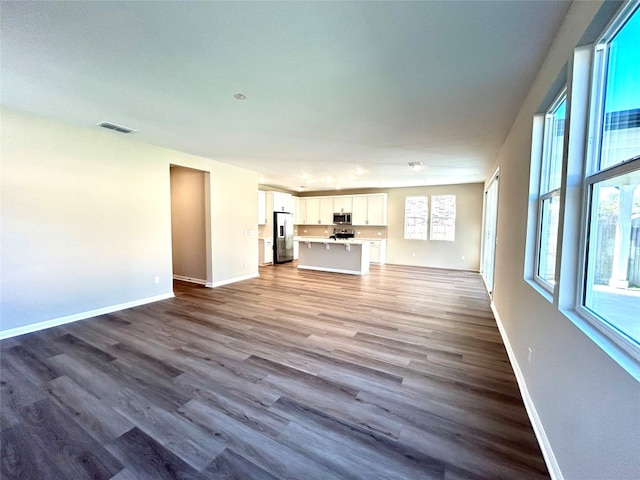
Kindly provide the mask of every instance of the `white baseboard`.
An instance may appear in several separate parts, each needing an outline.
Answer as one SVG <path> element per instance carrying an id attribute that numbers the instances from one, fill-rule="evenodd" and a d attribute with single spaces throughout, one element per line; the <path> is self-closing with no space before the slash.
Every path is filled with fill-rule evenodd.
<path id="1" fill-rule="evenodd" d="M 527 387 L 525 380 L 503 324 L 493 301 L 491 301 L 491 309 L 493 313 L 515 375 L 525 408 L 530 420 L 551 477 L 554 480 L 564 480 L 561 470 L 554 454 L 550 443 Z"/>
<path id="2" fill-rule="evenodd" d="M 176 280 L 188 282 L 196 284 L 204 285 L 206 286 L 207 285 L 207 281 L 206 280 L 183 276 L 174 274 L 172 279 Z"/>
<path id="3" fill-rule="evenodd" d="M 231 279 L 214 282 L 206 282 L 206 287 L 213 288 L 237 282 L 259 277 L 259 273 L 255 273 L 239 277 L 235 277 Z"/>
<path id="4" fill-rule="evenodd" d="M 327 272 L 336 273 L 348 274 L 357 275 L 364 275 L 370 272 L 368 271 L 350 270 L 338 269 L 326 267 L 322 267 L 310 266 L 302 265 L 301 267 L 299 264 L 297 268 L 305 270 L 310 270 Z"/>
<path id="5" fill-rule="evenodd" d="M 105 314 L 163 300 L 174 297 L 174 292 L 164 294 L 115 305 L 101 308 L 80 313 L 57 318 L 6 330 L 0 331 L 0 340 L 42 330 Z"/>

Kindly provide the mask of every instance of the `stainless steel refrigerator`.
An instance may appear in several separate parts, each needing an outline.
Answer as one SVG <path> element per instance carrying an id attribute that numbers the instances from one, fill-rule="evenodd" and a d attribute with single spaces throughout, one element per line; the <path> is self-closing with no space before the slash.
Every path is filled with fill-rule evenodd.
<path id="1" fill-rule="evenodd" d="M 274 264 L 288 262 L 293 260 L 293 219 L 291 213 L 283 212 L 274 212 Z"/>

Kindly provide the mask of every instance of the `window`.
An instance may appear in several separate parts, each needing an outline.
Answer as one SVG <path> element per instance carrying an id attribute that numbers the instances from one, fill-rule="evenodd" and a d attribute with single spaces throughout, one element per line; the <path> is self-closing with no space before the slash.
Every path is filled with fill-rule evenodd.
<path id="1" fill-rule="evenodd" d="M 543 138 L 543 144 L 538 205 L 538 220 L 535 267 L 536 271 L 536 279 L 542 286 L 551 291 L 556 282 L 555 274 L 560 204 L 560 191 L 562 175 L 562 166 L 566 112 L 567 102 L 565 89 L 555 101 L 545 116 Z"/>
<path id="2" fill-rule="evenodd" d="M 433 195 L 431 199 L 430 236 L 430 240 L 455 241 L 456 198 L 455 195 Z"/>
<path id="3" fill-rule="evenodd" d="M 405 239 L 427 240 L 428 196 L 412 196 L 405 198 L 405 213 L 404 236 Z"/>
<path id="4" fill-rule="evenodd" d="M 597 45 L 594 60 L 594 83 L 592 97 L 588 163 L 585 182 L 586 208 L 585 214 L 586 234 L 584 253 L 584 272 L 579 307 L 593 324 L 637 358 L 640 351 L 640 241 L 640 13 L 635 2 L 617 20 Z"/>

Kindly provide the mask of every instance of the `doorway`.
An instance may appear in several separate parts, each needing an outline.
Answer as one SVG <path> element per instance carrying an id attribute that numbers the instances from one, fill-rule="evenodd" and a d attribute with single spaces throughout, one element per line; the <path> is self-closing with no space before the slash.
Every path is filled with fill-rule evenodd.
<path id="1" fill-rule="evenodd" d="M 497 171 L 489 183 L 484 195 L 484 214 L 482 244 L 481 273 L 490 297 L 493 298 L 494 282 L 495 256 L 496 249 L 497 231 L 498 205 L 499 177 L 499 171 Z"/>
<path id="2" fill-rule="evenodd" d="M 174 279 L 210 286 L 212 277 L 211 270 L 209 215 L 210 210 L 209 191 L 209 173 L 207 172 L 180 166 L 170 165 L 171 213 L 172 266 Z"/>

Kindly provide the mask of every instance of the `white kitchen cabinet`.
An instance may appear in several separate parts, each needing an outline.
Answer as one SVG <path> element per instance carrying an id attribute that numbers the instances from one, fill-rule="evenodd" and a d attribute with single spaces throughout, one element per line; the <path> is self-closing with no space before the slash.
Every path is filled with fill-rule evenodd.
<path id="1" fill-rule="evenodd" d="M 386 260 L 386 240 L 369 240 L 370 248 L 370 263 L 384 264 Z"/>
<path id="2" fill-rule="evenodd" d="M 299 224 L 298 220 L 299 214 L 299 197 L 293 196 L 291 197 L 290 212 L 292 215 L 294 225 Z"/>
<path id="3" fill-rule="evenodd" d="M 273 239 L 259 239 L 259 265 L 269 264 L 273 263 Z"/>
<path id="4" fill-rule="evenodd" d="M 320 197 L 320 211 L 319 224 L 324 225 L 333 225 L 334 203 L 334 197 Z"/>
<path id="5" fill-rule="evenodd" d="M 320 197 L 306 197 L 306 213 L 305 224 L 309 225 L 320 224 Z"/>
<path id="6" fill-rule="evenodd" d="M 334 213 L 352 213 L 353 207 L 353 196 L 335 196 L 334 199 Z"/>
<path id="7" fill-rule="evenodd" d="M 366 195 L 359 195 L 353 197 L 352 206 L 353 206 L 352 213 L 352 225 L 367 225 L 368 219 L 368 200 Z"/>
<path id="8" fill-rule="evenodd" d="M 266 192 L 264 191 L 258 190 L 258 225 L 265 225 L 267 222 L 267 207 Z"/>
<path id="9" fill-rule="evenodd" d="M 279 192 L 270 192 L 273 197 L 273 212 L 290 212 L 291 208 L 291 200 L 292 196 L 290 194 Z"/>
<path id="10" fill-rule="evenodd" d="M 353 197 L 352 225 L 367 225 L 382 226 L 387 225 L 387 194 L 372 194 L 370 195 L 358 195 Z"/>
<path id="11" fill-rule="evenodd" d="M 333 214 L 334 212 L 333 197 L 305 197 L 306 211 L 304 222 L 300 224 L 313 225 L 333 225 Z"/>
<path id="12" fill-rule="evenodd" d="M 296 216 L 294 220 L 294 224 L 303 225 L 308 224 L 307 219 L 307 198 L 298 198 L 298 211 L 296 212 Z"/>
<path id="13" fill-rule="evenodd" d="M 367 225 L 373 225 L 380 226 L 387 225 L 387 194 L 367 195 L 368 205 L 368 221 Z"/>

